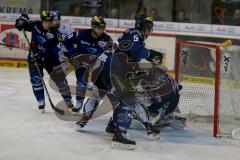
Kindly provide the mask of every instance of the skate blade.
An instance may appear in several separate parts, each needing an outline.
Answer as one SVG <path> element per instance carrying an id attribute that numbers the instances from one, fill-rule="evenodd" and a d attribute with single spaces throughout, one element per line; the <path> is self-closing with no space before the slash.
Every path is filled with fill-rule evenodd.
<path id="1" fill-rule="evenodd" d="M 74 112 L 70 110 L 71 113 L 75 115 L 80 115 L 80 112 Z"/>
<path id="2" fill-rule="evenodd" d="M 81 132 L 81 130 L 83 127 L 79 125 L 75 124 L 74 129 L 75 127 L 75 131 L 80 132 Z"/>
<path id="3" fill-rule="evenodd" d="M 106 131 L 106 135 L 108 136 L 111 137 L 115 134 L 113 133 L 107 133 Z"/>
<path id="4" fill-rule="evenodd" d="M 150 134 L 148 135 L 150 140 L 159 140 L 160 138 L 160 134 Z"/>
<path id="5" fill-rule="evenodd" d="M 113 149 L 129 150 L 135 150 L 136 146 L 134 145 L 128 144 L 124 144 L 117 142 L 112 142 L 111 147 Z"/>
<path id="6" fill-rule="evenodd" d="M 42 114 L 45 113 L 45 109 L 40 109 L 40 111 Z"/>
<path id="7" fill-rule="evenodd" d="M 73 114 L 76 115 L 81 113 L 81 111 L 80 113 L 81 109 L 77 112 L 72 111 L 72 108 L 69 108 L 68 111 Z"/>

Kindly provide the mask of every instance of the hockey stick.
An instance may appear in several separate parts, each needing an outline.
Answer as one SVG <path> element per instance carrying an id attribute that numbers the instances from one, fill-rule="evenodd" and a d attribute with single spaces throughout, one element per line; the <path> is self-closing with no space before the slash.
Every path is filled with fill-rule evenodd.
<path id="1" fill-rule="evenodd" d="M 167 103 L 166 103 L 161 107 L 165 109 L 163 111 L 158 113 L 158 115 L 153 118 L 150 122 L 152 125 L 155 125 L 161 118 L 162 120 L 162 116 L 161 116 L 164 111 L 166 111 L 166 107 L 167 108 L 169 104 Z"/>
<path id="2" fill-rule="evenodd" d="M 53 110 L 62 115 L 64 115 L 64 113 L 65 111 L 55 107 L 52 101 L 49 93 L 44 80 L 43 77 L 43 76 L 38 66 L 38 64 L 35 60 L 34 65 L 36 67 L 37 71 L 40 76 L 40 78 L 43 84 L 43 86 L 45 90 L 50 104 Z M 30 47 L 30 42 L 27 36 L 25 31 L 23 31 L 24 36 L 28 44 L 30 53 L 33 58 L 34 54 Z"/>

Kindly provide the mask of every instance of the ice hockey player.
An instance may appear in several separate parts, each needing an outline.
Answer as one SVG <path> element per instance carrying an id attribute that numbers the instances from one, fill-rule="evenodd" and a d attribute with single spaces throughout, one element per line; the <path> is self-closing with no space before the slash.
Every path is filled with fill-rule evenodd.
<path id="1" fill-rule="evenodd" d="M 182 129 L 186 126 L 185 121 L 186 123 L 186 119 L 182 117 L 178 116 L 173 113 L 176 109 L 179 101 L 180 95 L 180 91 L 182 88 L 182 86 L 177 84 L 175 80 L 170 75 L 166 74 L 159 74 L 158 78 L 155 80 L 160 79 L 166 79 L 164 80 L 171 84 L 172 88 L 172 89 L 168 94 L 160 96 L 158 94 L 154 95 L 151 95 L 151 97 L 152 98 L 148 99 L 148 102 L 142 103 L 138 103 L 138 104 L 135 109 L 136 117 L 139 121 L 143 123 L 150 122 L 151 124 L 160 128 L 168 126 L 173 128 L 174 129 Z M 134 126 L 137 126 L 135 122 L 134 124 L 131 124 L 131 128 L 137 128 Z"/>
<path id="2" fill-rule="evenodd" d="M 129 61 L 137 63 L 144 59 L 150 60 L 158 56 L 162 61 L 163 55 L 159 52 L 157 52 L 152 50 L 148 50 L 145 46 L 144 42 L 152 31 L 153 29 L 153 23 L 152 18 L 144 15 L 141 15 L 136 18 L 135 28 L 129 29 L 121 35 L 118 41 L 120 45 L 122 41 L 127 41 L 132 43 L 128 49 L 119 47 L 116 49 L 115 53 L 122 52 L 129 56 Z M 131 106 L 121 99 L 118 107 L 114 111 L 113 116 L 110 120 L 105 132 L 113 133 L 113 140 L 112 147 L 115 148 L 131 149 L 135 149 L 136 142 L 128 138 L 127 130 L 131 124 L 132 116 L 133 115 L 135 106 Z M 145 123 L 146 130 L 149 130 L 156 135 L 160 133 L 158 129 L 156 129 L 149 123 Z M 139 65 L 141 69 L 150 69 L 154 66 L 150 64 L 146 66 L 144 65 Z"/>
<path id="3" fill-rule="evenodd" d="M 58 30 L 62 35 L 62 39 L 64 40 L 66 36 L 70 33 L 75 31 L 73 27 L 69 24 L 66 23 L 61 20 L 61 13 L 58 11 L 53 11 L 53 27 L 57 29 L 58 29 Z M 65 73 L 66 72 L 67 72 L 68 63 L 67 61 L 67 57 L 65 55 L 67 51 L 65 47 L 63 45 L 61 41 L 58 45 L 58 46 L 61 50 L 59 52 L 59 59 L 62 67 Z"/>
<path id="4" fill-rule="evenodd" d="M 41 74 L 43 77 L 43 67 L 50 74 L 55 70 L 59 70 L 59 74 L 64 74 L 60 65 L 58 54 L 59 48 L 57 48 L 59 41 L 62 41 L 61 34 L 57 30 L 52 27 L 52 21 L 53 19 L 52 12 L 48 11 L 42 11 L 40 15 L 41 21 L 30 21 L 27 14 L 22 14 L 16 21 L 15 25 L 18 30 L 23 31 L 21 30 L 32 32 L 30 47 L 28 58 L 28 62 L 30 78 L 34 94 L 38 102 L 38 108 L 44 113 L 45 105 L 44 89 L 43 87 Z M 64 75 L 63 77 L 65 78 L 51 77 L 52 79 L 58 87 L 66 105 L 70 108 L 73 107 L 71 99 L 71 94 Z M 38 72 L 37 65 L 41 73 Z"/>
<path id="5" fill-rule="evenodd" d="M 107 44 L 112 41 L 111 37 L 105 33 L 104 32 L 106 27 L 106 23 L 104 19 L 104 18 L 98 16 L 94 16 L 91 21 L 91 29 L 76 31 L 68 35 L 64 40 L 63 44 L 66 48 L 68 51 L 69 56 L 67 57 L 72 58 L 78 55 L 90 55 L 101 56 Z M 87 71 L 89 66 L 85 65 L 78 67 L 80 68 L 75 68 L 75 72 L 77 80 L 77 93 L 76 97 L 77 101 L 76 107 L 72 108 L 72 111 L 77 113 L 81 110 L 85 96 L 87 85 L 88 72 Z M 88 120 L 84 118 L 90 117 L 98 105 L 99 101 L 98 99 L 89 97 L 84 106 L 84 113 L 82 121 L 84 124 L 83 119 Z M 99 84 L 96 86 L 100 89 L 104 87 L 99 86 L 101 85 L 104 86 L 100 83 L 100 79 L 106 79 L 106 75 L 102 74 L 98 77 Z M 77 44 L 77 47 L 75 49 L 74 44 Z"/>
<path id="6" fill-rule="evenodd" d="M 66 36 L 70 33 L 75 31 L 73 27 L 69 24 L 66 23 L 61 20 L 61 13 L 58 11 L 52 11 L 53 13 L 53 27 L 57 29 L 58 29 L 59 32 L 62 33 L 62 39 L 64 40 Z"/>

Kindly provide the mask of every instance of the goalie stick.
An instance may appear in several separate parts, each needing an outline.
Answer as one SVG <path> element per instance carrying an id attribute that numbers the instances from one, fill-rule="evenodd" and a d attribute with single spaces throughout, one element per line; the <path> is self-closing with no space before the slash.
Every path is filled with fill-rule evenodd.
<path id="1" fill-rule="evenodd" d="M 150 122 L 153 126 L 154 125 L 162 118 L 161 116 L 162 112 L 160 112 L 157 114 L 158 115 L 154 117 Z M 167 107 L 168 104 L 166 102 L 163 107 L 163 108 Z"/>

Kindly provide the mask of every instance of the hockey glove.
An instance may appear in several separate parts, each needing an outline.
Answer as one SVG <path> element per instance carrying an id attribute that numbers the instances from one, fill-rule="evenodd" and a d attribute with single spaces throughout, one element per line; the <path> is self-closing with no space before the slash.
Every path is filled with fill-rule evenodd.
<path id="1" fill-rule="evenodd" d="M 41 57 L 39 53 L 37 52 L 39 51 L 35 51 L 35 53 L 34 51 L 31 57 L 32 62 L 35 63 L 42 64 L 42 63 L 44 59 L 45 58 Z"/>
<path id="2" fill-rule="evenodd" d="M 163 54 L 160 52 L 150 49 L 149 48 L 150 56 L 146 59 L 149 61 L 153 62 L 157 65 L 160 65 L 162 62 L 163 58 Z"/>
<path id="3" fill-rule="evenodd" d="M 15 23 L 15 27 L 20 31 L 26 28 L 27 28 L 29 22 L 29 18 L 28 15 L 23 13 L 24 14 L 20 14 L 22 15 L 17 19 Z"/>

